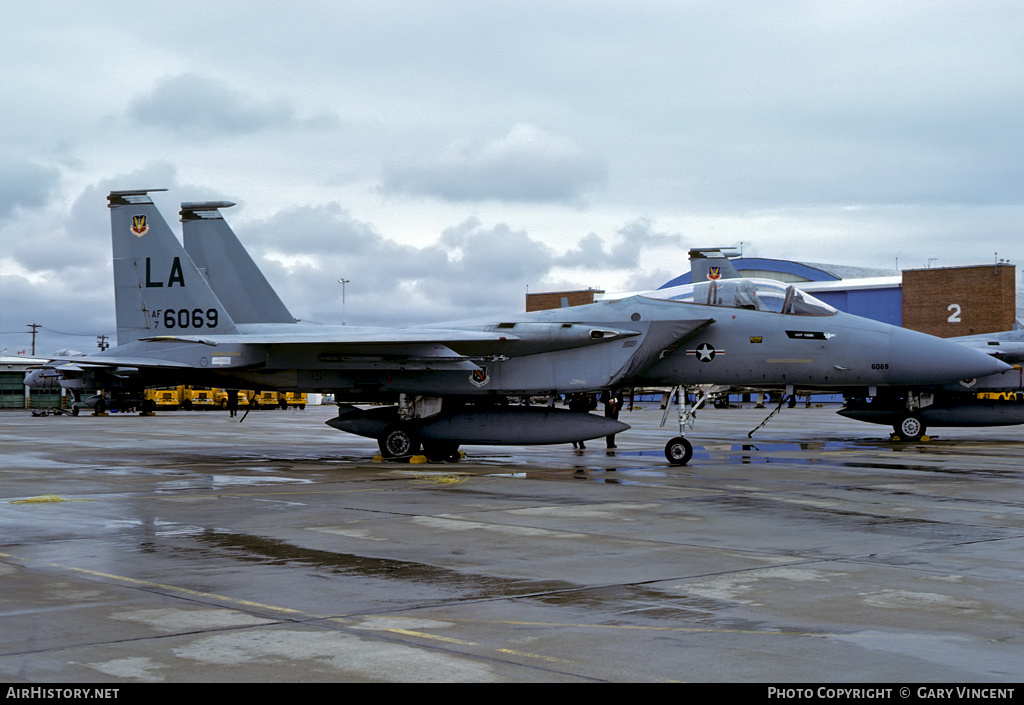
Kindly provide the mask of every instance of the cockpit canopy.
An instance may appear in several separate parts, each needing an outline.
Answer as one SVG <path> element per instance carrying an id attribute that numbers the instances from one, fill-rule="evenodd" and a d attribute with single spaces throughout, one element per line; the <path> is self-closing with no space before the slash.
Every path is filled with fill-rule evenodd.
<path id="1" fill-rule="evenodd" d="M 772 280 L 746 278 L 719 279 L 664 289 L 657 292 L 659 298 L 678 301 L 803 316 L 828 316 L 836 314 L 836 309 L 791 285 Z"/>

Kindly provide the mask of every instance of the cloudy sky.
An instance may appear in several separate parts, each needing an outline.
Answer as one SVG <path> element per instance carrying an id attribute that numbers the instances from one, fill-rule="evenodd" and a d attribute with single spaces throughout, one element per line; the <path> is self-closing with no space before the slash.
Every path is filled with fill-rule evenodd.
<path id="1" fill-rule="evenodd" d="M 41 324 L 37 353 L 68 346 L 95 351 L 95 335 L 115 335 L 106 193 L 113 189 L 167 188 L 153 198 L 176 230 L 179 202 L 222 199 L 239 204 L 224 214 L 296 317 L 327 322 L 343 320 L 340 278 L 347 278 L 344 318 L 349 324 L 404 325 L 522 311 L 526 292 L 591 286 L 613 291 L 653 288 L 688 269 L 688 247 L 741 245 L 746 255 L 895 269 L 1020 260 L 1024 190 L 1024 5 L 1017 1 L 730 2 L 726 0 L 621 2 L 443 0 L 123 2 L 44 0 L 6 4 L 0 36 L 0 345 L 12 354 L 29 346 L 28 323 Z"/>

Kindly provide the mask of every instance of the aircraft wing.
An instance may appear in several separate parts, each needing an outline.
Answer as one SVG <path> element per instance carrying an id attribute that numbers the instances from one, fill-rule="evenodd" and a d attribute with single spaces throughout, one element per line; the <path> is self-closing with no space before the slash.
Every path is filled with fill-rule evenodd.
<path id="1" fill-rule="evenodd" d="M 1007 331 L 1002 333 L 986 334 L 950 338 L 949 340 L 968 346 L 990 355 L 1007 363 L 1012 364 L 1024 362 L 1024 331 Z"/>

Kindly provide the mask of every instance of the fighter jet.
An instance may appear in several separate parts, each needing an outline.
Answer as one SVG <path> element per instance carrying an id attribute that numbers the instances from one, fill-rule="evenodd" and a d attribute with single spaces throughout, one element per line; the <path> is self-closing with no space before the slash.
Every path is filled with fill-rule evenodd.
<path id="1" fill-rule="evenodd" d="M 866 422 L 892 426 L 894 439 L 914 441 L 923 438 L 929 427 L 974 427 L 1024 424 L 1024 368 L 1024 329 L 1005 332 L 948 338 L 947 340 L 985 353 L 1015 366 L 1008 371 L 986 376 L 965 379 L 950 384 L 927 386 L 902 386 L 883 388 L 873 397 L 847 395 L 844 407 L 838 413 L 845 417 Z"/>
<path id="2" fill-rule="evenodd" d="M 365 410 L 343 403 L 330 426 L 376 439 L 384 457 L 405 457 L 423 448 L 429 458 L 450 458 L 461 444 L 498 445 L 566 443 L 619 433 L 629 427 L 611 419 L 554 408 L 510 404 L 511 399 L 634 386 L 691 383 L 836 385 L 938 384 L 1002 371 L 1008 366 L 980 352 L 933 337 L 844 314 L 790 288 L 731 286 L 709 281 L 672 300 L 635 296 L 578 307 L 509 315 L 505 318 L 390 329 L 296 322 L 282 304 L 267 303 L 273 289 L 261 277 L 252 285 L 254 265 L 220 217 L 209 217 L 218 207 L 184 207 L 185 228 L 220 242 L 188 246 L 207 270 L 204 275 L 159 213 L 146 190 L 112 191 L 108 197 L 111 214 L 118 345 L 107 351 L 75 359 L 75 363 L 134 369 L 145 386 L 193 385 L 331 393 L 352 403 L 385 402 L 391 405 Z M 681 436 L 666 445 L 666 458 L 681 465 L 688 461 L 693 447 Z M 251 295 L 258 305 L 245 310 Z"/>
<path id="3" fill-rule="evenodd" d="M 838 413 L 845 417 L 866 422 L 893 426 L 893 439 L 915 441 L 924 437 L 928 427 L 962 427 L 1012 425 L 1024 424 L 1024 370 L 1020 367 L 1024 360 L 1024 330 L 1016 330 L 997 333 L 949 338 L 945 339 L 975 349 L 1014 366 L 999 373 L 977 378 L 972 377 L 941 385 L 864 387 L 800 388 L 796 392 L 829 391 L 843 394 L 845 403 Z M 701 248 L 690 250 L 691 281 L 738 279 L 742 276 L 732 264 L 726 251 L 735 248 Z M 672 298 L 680 289 L 672 286 L 650 293 L 658 297 Z"/>

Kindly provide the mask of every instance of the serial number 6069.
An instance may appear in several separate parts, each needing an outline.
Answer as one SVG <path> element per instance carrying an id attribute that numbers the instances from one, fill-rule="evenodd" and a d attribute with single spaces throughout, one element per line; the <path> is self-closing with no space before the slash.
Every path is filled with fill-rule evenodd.
<path id="1" fill-rule="evenodd" d="M 214 328 L 218 325 L 219 317 L 218 310 L 214 308 L 205 310 L 197 308 L 195 309 L 165 309 L 162 314 L 162 322 L 164 328 Z M 154 317 L 157 321 L 161 320 L 159 314 Z"/>

